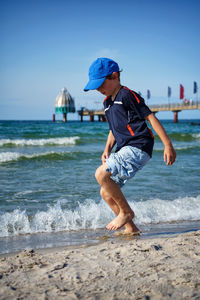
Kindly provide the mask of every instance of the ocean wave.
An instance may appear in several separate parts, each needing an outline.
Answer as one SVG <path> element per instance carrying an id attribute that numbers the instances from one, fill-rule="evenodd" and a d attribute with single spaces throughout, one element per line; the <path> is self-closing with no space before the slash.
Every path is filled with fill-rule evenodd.
<path id="1" fill-rule="evenodd" d="M 189 151 L 194 149 L 197 150 L 195 149 L 200 149 L 200 144 L 195 144 L 181 145 L 177 145 L 175 144 L 173 145 L 176 151 Z M 154 151 L 156 151 L 161 152 L 159 151 L 164 151 L 164 146 L 162 147 L 155 146 L 156 147 L 152 150 Z"/>
<path id="2" fill-rule="evenodd" d="M 200 141 L 200 133 L 183 133 L 173 132 L 175 133 L 170 133 L 169 135 L 172 140 L 177 141 L 189 142 L 194 141 Z"/>
<path id="3" fill-rule="evenodd" d="M 48 151 L 50 152 L 36 153 L 30 154 L 26 154 L 15 152 L 4 152 L 0 153 L 0 163 L 4 163 L 13 161 L 22 160 L 38 160 L 40 159 L 53 160 L 71 159 L 70 160 L 77 158 L 75 157 L 81 153 L 77 152 L 70 152 L 64 151 L 66 152 L 62 152 Z"/>
<path id="4" fill-rule="evenodd" d="M 4 153 L 0 153 L 0 163 L 2 163 L 12 161 L 18 160 L 22 155 L 20 153 L 12 152 L 2 152 Z"/>
<path id="5" fill-rule="evenodd" d="M 26 160 L 50 160 L 69 160 L 95 158 L 101 156 L 101 152 L 88 152 L 72 151 L 74 152 L 66 151 L 48 151 L 46 152 L 41 152 L 29 154 L 17 152 L 0 152 L 0 164 L 3 163 Z M 176 151 L 185 152 L 196 151 L 200 149 L 200 145 L 176 146 L 175 144 L 175 149 Z M 164 148 L 155 147 L 153 152 L 163 152 Z"/>
<path id="6" fill-rule="evenodd" d="M 22 146 L 20 147 L 29 146 L 43 146 L 68 145 L 75 145 L 80 138 L 78 136 L 74 136 L 72 137 L 67 137 L 40 139 L 1 139 L 0 142 L 0 147 L 15 146 Z"/>
<path id="7" fill-rule="evenodd" d="M 196 139 L 199 139 L 200 141 L 200 133 L 195 133 L 191 135 Z"/>
<path id="8" fill-rule="evenodd" d="M 114 215 L 109 209 L 103 200 L 96 204 L 92 199 L 87 199 L 84 203 L 80 203 L 76 210 L 68 210 L 62 207 L 61 203 L 59 202 L 52 206 L 49 206 L 46 211 L 39 211 L 31 216 L 24 210 L 16 209 L 11 212 L 6 212 L 0 215 L 0 237 L 13 236 L 21 234 L 28 234 L 46 232 L 54 232 L 74 230 L 103 228 L 114 216 Z M 174 200 L 166 200 L 156 199 L 131 203 L 130 204 L 136 215 L 135 222 L 139 225 L 156 223 L 195 220 L 200 220 L 200 195 L 196 197 L 190 197 L 178 198 Z"/>

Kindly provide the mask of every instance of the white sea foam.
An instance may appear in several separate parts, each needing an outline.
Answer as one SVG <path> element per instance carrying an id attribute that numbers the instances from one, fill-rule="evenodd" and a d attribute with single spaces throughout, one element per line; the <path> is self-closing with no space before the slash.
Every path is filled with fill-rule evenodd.
<path id="1" fill-rule="evenodd" d="M 41 139 L 1 139 L 0 142 L 0 146 L 10 145 L 17 146 L 35 146 L 54 145 L 74 145 L 79 138 L 78 136 L 74 136 L 72 137 L 53 138 Z"/>
<path id="2" fill-rule="evenodd" d="M 150 200 L 143 202 L 138 202 L 133 205 L 134 210 L 136 215 L 136 221 L 142 224 L 165 222 L 181 221 L 194 220 L 200 220 L 200 195 L 196 197 L 190 197 L 178 198 L 174 200 L 166 200 L 156 199 Z"/>
<path id="3" fill-rule="evenodd" d="M 0 163 L 11 162 L 9 161 L 14 161 L 18 160 L 22 158 L 29 159 L 40 157 L 44 157 L 52 154 L 60 154 L 60 155 L 69 153 L 71 152 L 64 151 L 66 152 L 62 152 L 48 151 L 49 152 L 35 153 L 31 154 L 27 154 L 16 152 L 4 152 L 0 153 Z"/>
<path id="4" fill-rule="evenodd" d="M 175 150 L 181 150 L 181 151 L 193 149 L 199 148 L 200 146 L 198 143 L 197 143 L 190 145 L 188 144 L 180 146 L 177 146 L 175 143 L 174 146 Z M 153 151 L 158 151 L 156 152 L 164 151 L 164 147 L 160 148 L 162 147 L 156 147 L 156 145 Z"/>
<path id="5" fill-rule="evenodd" d="M 200 145 L 196 144 L 195 145 L 187 146 L 175 146 L 175 150 L 182 150 L 180 151 L 184 150 L 195 149 L 200 147 Z"/>
<path id="6" fill-rule="evenodd" d="M 192 137 L 194 137 L 194 138 L 199 140 L 200 138 L 200 133 L 194 133 L 193 132 Z"/>
<path id="7" fill-rule="evenodd" d="M 21 155 L 20 153 L 12 152 L 2 152 L 4 153 L 0 153 L 0 163 L 5 162 L 18 160 L 19 159 Z"/>
<path id="8" fill-rule="evenodd" d="M 54 206 L 48 207 L 47 211 L 39 211 L 34 215 L 30 217 L 25 210 L 23 211 L 19 209 L 0 215 L 0 237 L 17 235 L 21 234 L 45 232 L 57 232 L 65 230 L 71 230 L 90 229 L 103 228 L 114 216 L 103 200 L 97 205 L 93 200 L 89 199 L 79 205 L 79 206 L 75 211 L 63 209 L 59 201 Z M 145 224 L 178 221 L 200 220 L 200 195 L 196 197 L 186 197 L 173 200 L 166 200 L 156 199 L 131 203 L 131 206 L 135 212 L 136 216 L 135 220 L 137 224 Z"/>

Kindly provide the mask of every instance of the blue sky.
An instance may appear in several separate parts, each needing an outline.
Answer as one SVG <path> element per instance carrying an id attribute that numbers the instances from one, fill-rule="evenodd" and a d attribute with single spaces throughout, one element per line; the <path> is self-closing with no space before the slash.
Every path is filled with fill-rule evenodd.
<path id="1" fill-rule="evenodd" d="M 193 82 L 196 81 L 200 87 L 200 0 L 131 0 L 100 1 L 36 0 L 0 0 L 0 35 L 1 39 L 0 56 L 0 119 L 40 119 L 47 120 L 52 118 L 56 96 L 62 88 L 66 87 L 74 98 L 77 110 L 82 106 L 94 109 L 102 107 L 103 96 L 95 91 L 84 93 L 83 89 L 88 80 L 88 69 L 91 63 L 98 57 L 109 57 L 117 61 L 119 65 L 123 70 L 121 74 L 121 83 L 136 91 L 140 91 L 145 99 L 147 89 L 150 89 L 152 97 L 147 104 L 167 103 L 167 86 L 172 87 L 172 95 L 171 102 L 179 102 L 179 84 L 183 84 L 185 91 L 185 97 L 196 99 L 196 95 L 193 95 Z M 179 118 L 200 118 L 200 111 L 188 111 L 179 113 Z M 173 118 L 172 113 L 159 113 L 159 118 Z M 77 114 L 67 117 L 77 119 Z"/>

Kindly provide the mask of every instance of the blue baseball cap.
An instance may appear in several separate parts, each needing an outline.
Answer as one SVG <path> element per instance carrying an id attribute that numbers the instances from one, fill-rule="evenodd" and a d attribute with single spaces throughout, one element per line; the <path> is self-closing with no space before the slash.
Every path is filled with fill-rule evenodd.
<path id="1" fill-rule="evenodd" d="M 89 81 L 85 87 L 84 90 L 85 91 L 98 89 L 103 83 L 106 78 L 106 76 L 110 75 L 114 72 L 119 72 L 119 67 L 117 63 L 111 59 L 107 58 L 99 58 L 93 62 L 89 69 Z"/>

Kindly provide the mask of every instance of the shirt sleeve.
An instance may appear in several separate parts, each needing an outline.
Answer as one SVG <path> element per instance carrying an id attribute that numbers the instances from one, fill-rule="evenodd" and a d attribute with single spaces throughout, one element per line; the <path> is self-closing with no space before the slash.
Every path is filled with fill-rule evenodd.
<path id="1" fill-rule="evenodd" d="M 149 108 L 145 103 L 143 98 L 140 95 L 133 91 L 129 90 L 128 91 L 124 97 L 123 98 L 123 104 L 128 111 L 133 111 L 138 115 L 139 119 L 143 119 L 148 116 L 148 115 L 152 113 L 152 112 Z"/>

